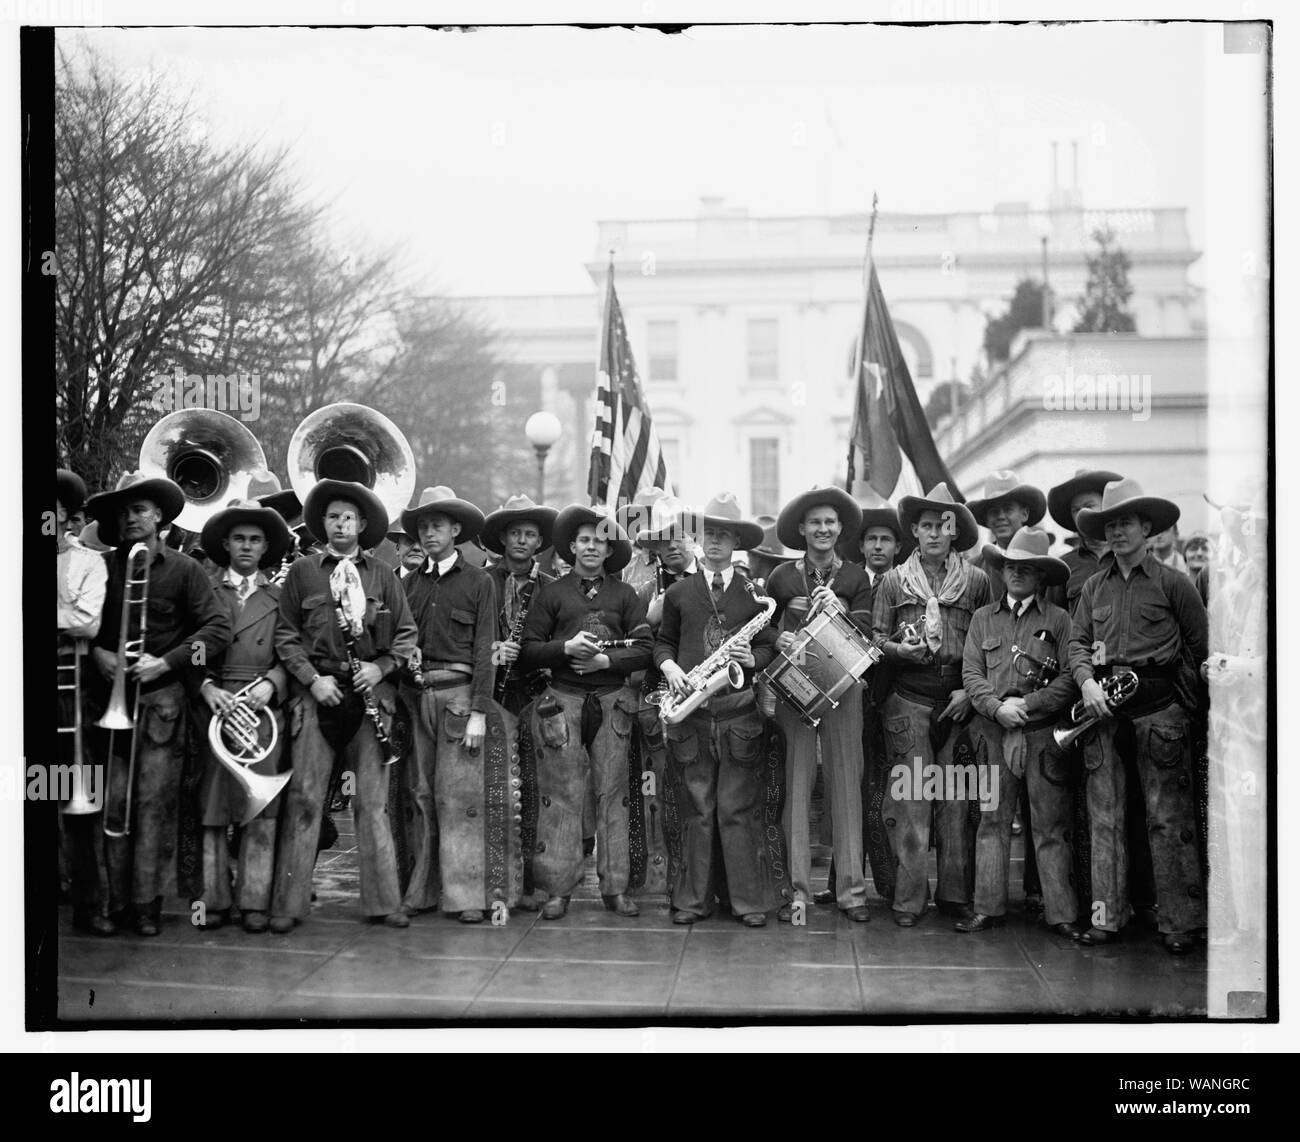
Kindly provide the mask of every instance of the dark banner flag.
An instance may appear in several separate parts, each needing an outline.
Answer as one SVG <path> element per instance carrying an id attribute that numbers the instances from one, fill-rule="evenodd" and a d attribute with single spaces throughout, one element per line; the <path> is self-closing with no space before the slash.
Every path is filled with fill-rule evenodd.
<path id="1" fill-rule="evenodd" d="M 897 495 L 926 492 L 941 482 L 946 482 L 955 499 L 965 501 L 936 448 L 901 350 L 876 272 L 872 263 L 863 322 L 859 338 L 857 380 L 853 421 L 851 426 L 846 489 L 852 491 L 855 478 L 867 480 L 880 495 L 896 502 Z"/>
<path id="2" fill-rule="evenodd" d="M 639 490 L 656 486 L 671 494 L 663 457 L 637 373 L 613 279 L 613 266 L 609 271 L 595 398 L 595 417 L 587 488 L 592 505 L 613 512 L 618 506 L 631 502 Z"/>

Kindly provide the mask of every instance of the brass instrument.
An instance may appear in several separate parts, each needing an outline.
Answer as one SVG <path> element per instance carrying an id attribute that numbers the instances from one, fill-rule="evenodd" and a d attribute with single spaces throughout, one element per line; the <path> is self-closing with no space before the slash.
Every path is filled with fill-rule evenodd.
<path id="1" fill-rule="evenodd" d="M 1031 693 L 1049 684 L 1059 672 L 1059 663 L 1053 652 L 1057 649 L 1053 633 L 1044 628 L 1034 632 L 1029 646 L 1026 650 L 1012 644 L 1012 667 L 1019 678 L 1023 679 Z"/>
<path id="2" fill-rule="evenodd" d="M 920 644 L 925 644 L 924 625 L 924 618 L 908 623 L 902 623 L 892 640 L 899 643 Z M 935 659 L 934 651 L 927 646 L 922 662 L 928 664 L 932 663 Z"/>
<path id="3" fill-rule="evenodd" d="M 333 479 L 361 483 L 376 494 L 386 509 L 388 520 L 397 517 L 408 505 L 415 487 L 416 471 L 413 453 L 404 435 L 386 416 L 362 405 L 340 402 L 319 408 L 304 418 L 293 432 L 287 450 L 288 480 L 302 502 L 319 479 Z"/>
<path id="4" fill-rule="evenodd" d="M 526 619 L 538 587 L 540 565 L 534 560 L 529 577 L 531 588 L 526 600 L 521 600 L 513 623 L 506 640 L 520 643 Z M 507 687 L 513 674 L 515 662 L 510 662 L 498 671 L 494 694 L 494 699 L 499 703 L 504 701 Z"/>
<path id="5" fill-rule="evenodd" d="M 1081 698 L 1071 708 L 1067 722 L 1054 730 L 1053 735 L 1056 745 L 1063 750 L 1073 748 L 1083 735 L 1095 726 L 1101 719 L 1094 715 L 1087 715 L 1084 702 Z M 1108 704 L 1112 708 L 1118 707 L 1134 695 L 1139 683 L 1137 675 L 1131 671 L 1117 671 L 1102 680 L 1100 684 Z"/>
<path id="6" fill-rule="evenodd" d="M 278 742 L 278 724 L 270 710 L 265 708 L 255 712 L 247 704 L 252 687 L 267 679 L 260 675 L 232 695 L 233 704 L 211 718 L 208 730 L 208 741 L 215 758 L 229 770 L 248 798 L 240 825 L 247 825 L 277 796 L 292 777 L 289 772 L 272 776 L 253 773 L 250 767 L 270 757 Z"/>
<path id="7" fill-rule="evenodd" d="M 66 816 L 90 815 L 102 809 L 102 787 L 97 789 L 93 798 L 88 794 L 88 779 L 93 769 L 85 759 L 81 696 L 81 664 L 85 649 L 80 640 L 73 640 L 68 646 L 60 648 L 60 658 L 72 655 L 69 660 L 57 662 L 57 675 L 61 677 L 56 688 L 60 692 L 71 692 L 73 700 L 73 725 L 59 726 L 57 732 L 61 734 L 71 733 L 73 737 L 73 786 L 70 798 L 59 810 Z M 68 672 L 72 673 L 70 681 L 61 680 Z"/>
<path id="8" fill-rule="evenodd" d="M 105 777 L 103 783 L 103 802 L 105 806 L 103 831 L 108 837 L 119 838 L 130 836 L 132 800 L 139 735 L 133 732 L 138 726 L 140 688 L 137 682 L 132 705 L 128 712 L 126 698 L 127 676 L 131 664 L 128 659 L 138 661 L 143 653 L 146 638 L 149 573 L 149 547 L 139 541 L 131 547 L 127 557 L 115 675 L 108 705 L 96 725 L 109 731 Z M 129 752 L 125 806 L 120 828 L 111 827 L 118 822 L 110 822 L 107 807 L 113 803 L 109 795 L 114 765 L 114 742 L 117 731 L 133 731 Z M 138 637 L 130 638 L 131 611 L 138 610 Z"/>
<path id="9" fill-rule="evenodd" d="M 666 683 L 646 696 L 645 701 L 659 708 L 661 719 L 665 725 L 676 725 L 723 688 L 740 689 L 744 684 L 743 668 L 729 656 L 733 648 L 749 641 L 770 622 L 777 601 L 769 596 L 759 596 L 751 580 L 742 576 L 742 581 L 753 599 L 762 606 L 763 610 L 727 639 L 709 656 L 684 676 L 692 692 L 684 698 L 678 698 Z"/>
<path id="10" fill-rule="evenodd" d="M 148 476 L 169 478 L 180 486 L 187 500 L 173 525 L 197 535 L 212 516 L 226 507 L 231 499 L 246 499 L 252 477 L 267 466 L 262 447 L 250 430 L 236 418 L 209 408 L 180 409 L 161 418 L 147 434 L 141 446 L 138 468 Z"/>

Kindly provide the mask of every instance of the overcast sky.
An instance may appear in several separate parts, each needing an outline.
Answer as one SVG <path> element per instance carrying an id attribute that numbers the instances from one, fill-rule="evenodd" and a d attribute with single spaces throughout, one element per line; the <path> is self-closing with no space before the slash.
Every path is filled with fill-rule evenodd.
<path id="1" fill-rule="evenodd" d="M 1204 218 L 1204 53 L 1217 25 L 699 28 L 682 33 L 551 28 L 441 32 L 425 30 L 150 29 L 77 31 L 124 68 L 159 68 L 193 91 L 215 137 L 290 145 L 295 171 L 315 196 L 332 204 L 335 226 L 351 240 L 398 246 L 409 274 L 446 293 L 463 294 L 587 291 L 598 219 L 677 217 L 694 214 L 701 194 L 717 194 L 760 215 L 863 210 L 875 188 L 883 212 L 986 210 L 1001 200 L 1047 205 L 1051 140 L 1062 141 L 1062 178 L 1069 179 L 1069 141 L 1079 140 L 1081 190 L 1087 208 L 1187 206 L 1193 243 L 1201 249 Z"/>

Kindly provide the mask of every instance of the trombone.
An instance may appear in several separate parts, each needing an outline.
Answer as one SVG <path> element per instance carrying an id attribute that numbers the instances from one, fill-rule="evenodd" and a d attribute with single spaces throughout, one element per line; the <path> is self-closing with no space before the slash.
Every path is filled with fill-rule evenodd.
<path id="1" fill-rule="evenodd" d="M 96 789 L 93 798 L 89 792 L 92 767 L 85 759 L 81 693 L 81 667 L 84 650 L 81 640 L 74 640 L 67 646 L 59 649 L 57 692 L 72 694 L 73 722 L 71 726 L 59 725 L 57 729 L 58 734 L 73 734 L 73 783 L 70 798 L 59 810 L 66 816 L 90 815 L 102 809 L 102 789 Z M 70 672 L 70 680 L 64 680 Z"/>
<path id="2" fill-rule="evenodd" d="M 110 699 L 107 708 L 96 724 L 109 731 L 103 794 L 104 810 L 103 832 L 107 837 L 120 838 L 130 835 L 132 800 L 139 736 L 135 731 L 139 719 L 140 687 L 136 682 L 132 706 L 128 712 L 126 697 L 127 677 L 131 660 L 138 661 L 144 650 L 146 634 L 149 575 L 149 548 L 142 541 L 132 546 L 127 557 L 116 666 Z M 110 793 L 114 762 L 114 738 L 118 731 L 131 731 L 125 802 L 120 828 L 111 828 L 108 806 L 112 804 Z M 138 638 L 129 638 L 132 609 L 138 612 Z"/>

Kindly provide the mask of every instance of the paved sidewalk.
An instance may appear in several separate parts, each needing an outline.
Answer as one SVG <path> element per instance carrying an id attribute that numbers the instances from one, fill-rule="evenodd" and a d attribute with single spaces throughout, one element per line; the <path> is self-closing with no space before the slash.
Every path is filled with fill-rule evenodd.
<path id="1" fill-rule="evenodd" d="M 313 916 L 287 937 L 247 934 L 237 927 L 205 932 L 191 926 L 184 900 L 171 901 L 159 938 L 99 938 L 74 932 L 68 907 L 61 912 L 59 1016 L 73 1021 L 296 1021 L 300 1019 L 370 1019 L 419 1022 L 505 1018 L 537 1022 L 555 1018 L 661 1020 L 666 1016 L 756 1021 L 815 1015 L 863 1019 L 1087 1015 L 1204 1016 L 1206 952 L 1183 958 L 1168 957 L 1154 934 L 1106 948 L 1082 948 L 1022 919 L 1016 901 L 1006 927 L 974 936 L 955 933 L 950 919 L 930 910 L 913 930 L 897 929 L 882 901 L 872 899 L 873 922 L 853 925 L 830 906 L 810 908 L 802 929 L 775 922 L 757 931 L 720 916 L 689 928 L 672 926 L 667 901 L 641 901 L 641 917 L 624 921 L 602 908 L 592 868 L 565 918 L 552 922 L 515 911 L 503 927 L 464 925 L 435 913 L 416 917 L 406 931 L 362 923 L 356 915 L 356 858 L 350 818 L 342 816 L 339 842 L 318 861 Z"/>

